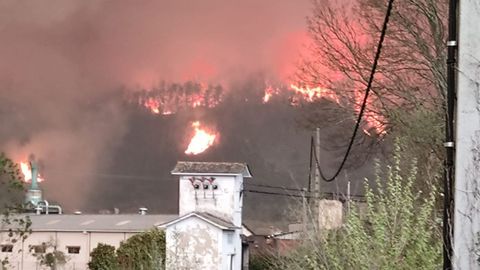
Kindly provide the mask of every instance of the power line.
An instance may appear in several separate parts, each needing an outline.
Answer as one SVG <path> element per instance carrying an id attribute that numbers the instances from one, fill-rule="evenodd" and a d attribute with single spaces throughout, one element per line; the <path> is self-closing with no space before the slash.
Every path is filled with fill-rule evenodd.
<path id="1" fill-rule="evenodd" d="M 387 9 L 385 17 L 383 24 L 379 42 L 377 48 L 372 67 L 364 98 L 362 104 L 349 144 L 343 159 L 339 167 L 331 178 L 327 178 L 323 172 L 319 163 L 318 156 L 315 149 L 313 149 L 316 166 L 317 166 L 321 177 L 324 181 L 329 182 L 334 181 L 343 168 L 348 158 L 350 153 L 363 116 L 366 107 L 369 94 L 373 82 L 381 52 L 386 33 L 387 27 L 393 7 L 394 0 L 389 0 Z M 312 138 L 312 147 L 313 145 L 313 136 Z"/>
<path id="2" fill-rule="evenodd" d="M 246 192 L 262 194 L 269 195 L 283 196 L 297 198 L 303 198 L 318 199 L 322 199 L 322 197 L 320 196 L 311 195 L 303 194 L 281 193 L 281 192 L 268 191 L 252 189 L 245 189 L 242 191 Z M 365 201 L 366 196 L 358 195 L 354 195 L 349 197 L 351 198 L 349 199 L 356 198 L 353 200 L 360 201 Z M 324 194 L 332 196 L 337 196 L 340 194 L 332 193 L 322 193 Z"/>
<path id="3" fill-rule="evenodd" d="M 257 187 L 269 189 L 276 189 L 286 191 L 291 191 L 299 193 L 307 194 L 311 194 L 316 193 L 305 189 L 280 186 L 276 186 L 263 184 L 255 184 L 245 183 L 246 186 Z M 260 192 L 274 193 L 276 195 L 284 195 L 288 196 L 293 195 L 298 195 L 300 194 L 284 193 L 277 192 L 271 191 L 267 191 L 255 189 L 248 189 Z M 333 196 L 345 196 L 340 193 L 328 192 L 323 192 L 322 194 Z M 367 196 L 353 194 L 349 196 L 351 197 L 365 198 Z M 311 198 L 318 197 L 314 195 L 306 195 L 306 197 Z M 300 196 L 305 197 L 304 195 L 300 195 Z"/>
<path id="4" fill-rule="evenodd" d="M 246 183 L 244 184 L 248 186 L 259 187 L 268 188 L 279 189 L 292 191 L 296 191 L 300 192 L 307 191 L 307 189 L 295 188 L 280 186 L 275 186 L 263 184 L 254 184 Z"/>
<path id="5" fill-rule="evenodd" d="M 87 176 L 103 178 L 124 179 L 146 180 L 150 180 L 155 181 L 161 180 L 161 178 L 154 176 L 131 175 L 121 174 L 102 173 L 98 172 L 78 172 L 70 171 L 52 170 L 48 170 L 48 175 L 68 175 L 83 176 Z"/>

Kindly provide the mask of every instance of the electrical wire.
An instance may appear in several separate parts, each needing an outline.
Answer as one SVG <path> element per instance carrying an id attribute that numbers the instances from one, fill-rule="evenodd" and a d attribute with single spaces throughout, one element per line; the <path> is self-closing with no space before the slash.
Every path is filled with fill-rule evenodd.
<path id="1" fill-rule="evenodd" d="M 275 186 L 263 184 L 255 184 L 245 183 L 244 185 L 248 186 L 259 187 L 268 188 L 279 189 L 292 191 L 296 191 L 303 192 L 303 191 L 310 192 L 306 190 L 308 189 L 295 188 L 280 186 Z"/>
<path id="2" fill-rule="evenodd" d="M 257 187 L 271 189 L 277 189 L 285 191 L 289 191 L 298 192 L 304 194 L 311 194 L 315 192 L 307 191 L 307 189 L 298 188 L 294 188 L 281 186 L 277 186 L 262 184 L 256 184 L 244 183 L 245 186 L 250 187 Z M 327 195 L 334 196 L 340 196 L 338 195 L 346 196 L 341 194 L 330 192 L 324 192 L 322 193 Z M 293 194 L 290 193 L 283 193 L 275 192 L 271 191 L 277 195 L 284 195 L 288 196 Z M 362 195 L 351 194 L 350 197 L 365 198 L 365 197 L 366 196 Z M 307 195 L 307 197 L 313 198 L 316 195 Z M 264 192 L 263 190 L 254 189 L 255 191 Z M 271 192 L 269 191 L 264 191 L 267 192 Z M 296 195 L 298 194 L 294 194 L 292 195 Z"/>
<path id="3" fill-rule="evenodd" d="M 268 191 L 252 189 L 243 189 L 244 192 L 256 193 L 260 194 L 271 195 L 283 196 L 297 198 L 318 199 L 323 199 L 323 197 L 319 196 L 303 194 L 282 193 L 280 192 Z M 349 200 L 361 201 L 365 201 L 366 196 L 358 195 L 351 195 Z M 331 193 L 323 193 L 331 196 L 335 196 L 339 194 Z"/>
<path id="4" fill-rule="evenodd" d="M 365 94 L 352 135 L 347 149 L 342 161 L 340 165 L 332 177 L 327 178 L 322 170 L 318 159 L 318 155 L 316 152 L 313 141 L 313 136 L 312 139 L 312 144 L 316 166 L 318 167 L 318 170 L 321 177 L 325 182 L 331 182 L 335 180 L 345 165 L 351 151 L 356 135 L 358 132 L 363 115 L 367 105 L 368 96 L 369 96 L 376 71 L 386 33 L 387 28 L 391 13 L 393 8 L 393 4 L 394 0 L 389 0 L 385 17 L 383 24 L 379 41 L 373 63 L 370 75 L 366 89 Z"/>

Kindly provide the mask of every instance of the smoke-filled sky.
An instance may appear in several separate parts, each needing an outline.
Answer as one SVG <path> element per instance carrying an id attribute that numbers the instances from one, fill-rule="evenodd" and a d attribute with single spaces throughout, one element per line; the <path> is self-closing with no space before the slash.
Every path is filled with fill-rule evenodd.
<path id="1" fill-rule="evenodd" d="M 283 75 L 296 55 L 295 47 L 301 44 L 305 26 L 305 19 L 309 11 L 309 1 L 269 0 L 257 1 L 253 0 L 228 2 L 219 0 L 195 1 L 101 1 L 52 1 L 47 4 L 36 1 L 6 1 L 1 4 L 2 57 L 6 57 L 9 73 L 7 77 L 23 78 L 31 72 L 40 77 L 46 77 L 45 85 L 52 80 L 60 87 L 59 76 L 68 84 L 58 88 L 72 88 L 71 85 L 99 86 L 106 88 L 121 84 L 148 86 L 162 78 L 173 80 L 182 80 L 194 78 L 224 80 L 249 72 L 260 70 Z"/>
<path id="2" fill-rule="evenodd" d="M 228 91 L 239 91 L 256 89 L 245 81 L 263 73 L 265 78 L 287 82 L 306 40 L 305 18 L 310 13 L 310 0 L 249 0 L 235 1 L 213 0 L 191 1 L 184 0 L 170 1 L 99 0 L 93 1 L 72 0 L 38 1 L 5 0 L 0 2 L 0 139 L 0 149 L 19 162 L 33 152 L 41 162 L 46 182 L 42 185 L 49 197 L 60 202 L 67 210 L 109 208 L 119 201 L 122 206 L 134 208 L 149 202 L 126 199 L 132 190 L 129 186 L 146 185 L 141 182 L 125 178 L 107 181 L 99 176 L 109 174 L 154 174 L 144 163 L 156 163 L 162 168 L 161 177 L 166 177 L 175 161 L 186 157 L 180 155 L 182 146 L 177 145 L 167 151 L 160 145 L 170 146 L 185 139 L 173 134 L 186 132 L 184 123 L 196 117 L 185 111 L 179 120 L 152 121 L 152 115 L 145 116 L 125 108 L 125 92 L 152 87 L 162 81 L 183 83 L 188 80 L 220 84 Z M 308 153 L 308 133 L 297 134 L 294 118 L 285 116 L 290 120 L 277 117 L 275 125 L 290 123 L 285 129 L 290 139 L 303 142 Z M 220 109 L 222 123 L 241 124 L 241 105 L 227 114 Z M 134 196 L 154 198 L 153 208 L 160 213 L 163 208 L 173 212 L 176 206 L 164 207 L 160 197 L 138 193 Z M 244 151 L 244 155 L 212 155 L 217 158 L 236 160 L 245 156 L 255 160 L 268 159 Z M 298 160 L 305 149 L 295 149 L 283 159 Z M 251 125 L 260 133 L 269 119 Z M 221 142 L 234 152 L 239 149 L 228 145 L 229 137 L 222 135 Z M 235 142 L 257 146 L 262 143 L 257 142 L 250 144 L 244 140 Z M 143 147 L 154 153 L 137 153 Z M 265 164 L 251 164 L 255 173 L 255 165 L 264 168 Z M 293 180 L 292 171 L 283 173 Z M 245 131 L 251 138 L 255 139 L 255 133 Z M 284 149 L 271 144 L 269 149 Z M 137 146 L 142 141 L 150 144 Z M 273 116 L 282 114 L 270 111 Z M 252 122 L 257 117 L 250 115 Z"/>

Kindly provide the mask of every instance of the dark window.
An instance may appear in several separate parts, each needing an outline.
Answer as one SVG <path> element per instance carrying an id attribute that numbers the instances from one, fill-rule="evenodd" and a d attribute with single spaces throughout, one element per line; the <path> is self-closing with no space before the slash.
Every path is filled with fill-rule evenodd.
<path id="1" fill-rule="evenodd" d="M 14 252 L 13 251 L 13 245 L 1 245 L 1 252 L 8 253 Z"/>
<path id="2" fill-rule="evenodd" d="M 80 252 L 80 247 L 78 246 L 67 246 L 68 255 L 69 254 L 79 254 Z"/>
<path id="3" fill-rule="evenodd" d="M 33 250 L 33 253 L 38 254 L 42 254 L 46 252 L 46 246 L 44 245 L 34 245 L 36 246 L 32 246 L 31 250 Z"/>

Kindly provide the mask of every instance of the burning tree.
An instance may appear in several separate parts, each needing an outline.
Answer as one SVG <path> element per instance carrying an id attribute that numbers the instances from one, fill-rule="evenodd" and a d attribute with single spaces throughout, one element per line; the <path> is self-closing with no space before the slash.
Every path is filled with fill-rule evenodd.
<path id="1" fill-rule="evenodd" d="M 183 83 L 170 83 L 162 82 L 152 89 L 142 91 L 135 93 L 131 100 L 146 108 L 154 114 L 158 114 L 167 115 L 176 113 L 181 110 L 189 109 L 199 107 L 211 108 L 216 106 L 221 102 L 223 95 L 223 88 L 219 85 L 209 85 L 202 83 L 190 81 Z"/>
<path id="2" fill-rule="evenodd" d="M 446 21 L 447 1 L 419 0 L 406 0 L 394 6 L 375 79 L 367 106 L 366 115 L 380 115 L 379 122 L 385 131 L 405 138 L 406 148 L 413 149 L 423 148 L 422 154 L 419 158 L 419 165 L 435 169 L 427 171 L 439 171 L 443 154 L 441 143 L 443 128 L 442 118 L 445 113 L 446 73 L 445 65 L 446 57 L 445 41 L 446 37 Z M 308 19 L 308 29 L 313 42 L 309 58 L 305 59 L 296 76 L 299 83 L 310 87 L 321 86 L 332 90 L 342 99 L 347 100 L 355 106 L 359 106 L 359 97 L 363 96 L 371 69 L 375 49 L 386 9 L 385 1 L 375 0 L 360 0 L 347 4 L 341 4 L 337 1 L 315 0 L 312 14 Z"/>

